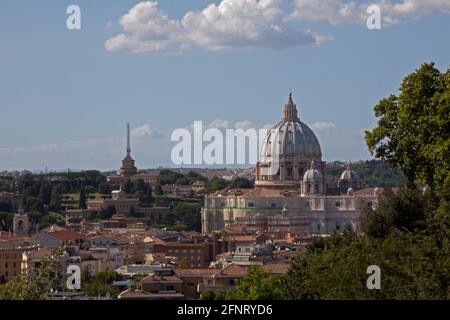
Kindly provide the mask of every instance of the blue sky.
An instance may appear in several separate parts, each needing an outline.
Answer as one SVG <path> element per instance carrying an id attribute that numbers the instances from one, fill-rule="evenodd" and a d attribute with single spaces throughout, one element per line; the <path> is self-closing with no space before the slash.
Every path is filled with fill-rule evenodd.
<path id="1" fill-rule="evenodd" d="M 213 1 L 161 0 L 151 14 L 144 14 L 129 26 L 118 23 L 121 17 L 141 1 L 122 0 L 94 1 L 76 0 L 69 1 L 55 0 L 41 1 L 5 0 L 0 2 L 0 109 L 1 113 L 0 140 L 0 170 L 23 169 L 62 169 L 67 168 L 108 170 L 117 168 L 124 153 L 124 130 L 126 121 L 133 126 L 133 153 L 140 169 L 170 164 L 170 134 L 173 129 L 191 126 L 194 120 L 201 120 L 206 125 L 212 122 L 230 126 L 246 121 L 256 128 L 278 121 L 289 90 L 293 91 L 302 121 L 313 127 L 320 140 L 325 161 L 370 159 L 363 140 L 363 132 L 376 124 L 372 108 L 381 98 L 396 92 L 403 77 L 425 62 L 434 61 L 441 70 L 448 68 L 450 53 L 450 25 L 448 1 L 434 0 L 430 1 L 406 0 L 416 6 L 405 10 L 393 6 L 400 1 L 392 1 L 385 14 L 393 23 L 378 30 L 370 30 L 360 21 L 361 9 L 344 17 L 335 14 L 333 4 L 347 4 L 345 0 L 325 0 L 320 11 L 308 6 L 308 0 L 266 0 L 270 9 L 282 7 L 284 11 L 269 18 L 267 23 L 278 23 L 283 29 L 283 37 L 276 38 L 253 11 L 237 18 L 259 21 L 254 26 L 260 40 L 251 41 L 241 35 L 249 30 L 228 30 L 226 34 L 214 34 L 214 26 L 200 25 L 208 17 L 202 10 Z M 71 3 L 81 7 L 82 30 L 66 29 L 66 9 Z M 139 25 L 165 15 L 175 26 L 160 24 L 161 32 L 156 35 Z M 133 40 L 134 47 L 115 42 L 113 48 L 105 44 L 120 33 Z M 183 19 L 187 12 L 193 12 L 193 22 L 187 27 Z M 164 45 L 164 50 L 154 50 L 154 44 Z M 321 42 L 314 35 L 320 35 L 329 40 Z M 234 16 L 226 16 L 228 23 L 233 24 Z M 142 45 L 148 49 L 136 53 Z M 357 2 L 363 9 L 366 2 Z M 273 47 L 282 43 L 283 49 Z"/>

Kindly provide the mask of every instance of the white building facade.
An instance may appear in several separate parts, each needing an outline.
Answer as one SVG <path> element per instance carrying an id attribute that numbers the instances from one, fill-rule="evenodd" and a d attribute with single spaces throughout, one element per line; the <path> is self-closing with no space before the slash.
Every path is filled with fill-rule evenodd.
<path id="1" fill-rule="evenodd" d="M 205 197 L 205 203 L 202 209 L 202 231 L 208 233 L 221 230 L 233 224 L 245 225 L 250 231 L 283 231 L 308 235 L 340 233 L 347 229 L 357 232 L 361 232 L 361 218 L 368 207 L 372 208 L 376 207 L 381 189 L 363 189 L 358 175 L 348 166 L 343 172 L 338 185 L 328 189 L 325 177 L 326 164 L 322 159 L 321 147 L 317 138 L 312 130 L 299 119 L 297 109 L 290 92 L 288 103 L 284 106 L 283 118 L 269 132 L 263 144 L 260 159 L 256 166 L 255 189 L 236 189 L 222 190 Z"/>

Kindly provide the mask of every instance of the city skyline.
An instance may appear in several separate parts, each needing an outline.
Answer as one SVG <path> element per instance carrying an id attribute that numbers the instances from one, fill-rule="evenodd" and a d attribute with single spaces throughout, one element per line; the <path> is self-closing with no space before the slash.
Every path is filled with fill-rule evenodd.
<path id="1" fill-rule="evenodd" d="M 0 170 L 31 170 L 98 169 L 103 171 L 116 169 L 124 153 L 125 139 L 122 129 L 127 121 L 132 124 L 133 154 L 139 169 L 170 165 L 170 134 L 174 129 L 188 127 L 196 120 L 203 121 L 206 127 L 233 128 L 263 128 L 280 118 L 288 91 L 292 90 L 302 120 L 315 131 L 323 147 L 324 161 L 371 159 L 363 138 L 364 130 L 370 129 L 377 123 L 371 109 L 379 100 L 393 93 L 391 88 L 398 88 L 402 78 L 425 62 L 434 61 L 439 69 L 443 70 L 450 50 L 450 44 L 444 40 L 450 23 L 447 14 L 449 9 L 446 1 L 414 2 L 410 10 L 402 11 L 392 7 L 388 17 L 394 22 L 377 30 L 369 30 L 358 17 L 367 2 L 357 1 L 361 7 L 346 18 L 332 12 L 346 1 L 331 1 L 322 9 L 327 11 L 326 20 L 310 8 L 301 7 L 303 1 L 263 1 L 252 14 L 235 16 L 236 12 L 220 10 L 220 6 L 234 1 L 215 1 L 215 10 L 227 21 L 253 21 L 271 10 L 273 18 L 253 25 L 261 41 L 254 42 L 238 37 L 230 30 L 226 40 L 214 37 L 195 24 L 208 18 L 207 7 L 211 1 L 198 1 L 194 3 L 159 1 L 157 6 L 149 2 L 129 1 L 110 1 L 107 5 L 80 1 L 76 3 L 82 11 L 82 29 L 70 31 L 66 27 L 68 1 L 51 1 L 41 4 L 11 1 L 2 3 L 0 35 L 4 48 L 0 53 L 0 86 L 5 89 L 0 98 L 3 119 L 12 119 L 1 124 L 0 133 L 4 138 L 0 146 Z M 157 50 L 159 41 L 145 42 L 155 36 L 151 31 L 141 37 L 139 24 L 130 26 L 123 23 L 123 18 L 131 10 L 144 21 L 155 23 L 161 28 L 160 37 L 179 40 L 169 42 L 169 50 Z M 142 52 L 117 41 L 120 33 L 148 48 Z M 276 22 L 283 28 L 282 37 L 274 37 L 267 25 Z M 188 34 L 218 41 L 212 44 L 184 38 Z M 189 29 L 183 21 L 187 16 L 193 19 Z M 253 10 L 257 2 L 248 0 L 248 7 Z M 172 24 L 176 25 L 175 31 L 166 30 Z M 315 36 L 309 37 L 305 30 L 311 30 Z M 8 14 L 20 11 L 20 17 Z"/>

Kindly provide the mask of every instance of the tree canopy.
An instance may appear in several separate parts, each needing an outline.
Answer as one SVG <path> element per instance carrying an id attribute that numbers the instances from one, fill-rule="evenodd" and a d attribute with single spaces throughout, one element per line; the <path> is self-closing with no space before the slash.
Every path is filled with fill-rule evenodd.
<path id="1" fill-rule="evenodd" d="M 427 184 L 432 190 L 437 189 L 438 191 L 443 188 L 445 184 L 450 184 L 450 70 L 442 73 L 431 63 L 425 63 L 419 69 L 405 77 L 401 85 L 399 96 L 392 95 L 380 101 L 374 108 L 375 114 L 378 119 L 378 124 L 372 131 L 366 131 L 365 137 L 369 149 L 375 157 L 388 161 L 392 166 L 401 168 L 408 181 L 408 186 L 412 187 L 416 184 Z"/>

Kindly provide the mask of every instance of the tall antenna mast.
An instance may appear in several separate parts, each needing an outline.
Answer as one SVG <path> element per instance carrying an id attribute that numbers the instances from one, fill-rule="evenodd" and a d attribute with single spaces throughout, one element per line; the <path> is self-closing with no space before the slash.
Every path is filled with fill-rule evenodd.
<path id="1" fill-rule="evenodd" d="M 128 156 L 130 156 L 131 152 L 130 137 L 130 125 L 128 122 L 126 126 L 127 136 L 127 147 L 126 151 Z"/>

